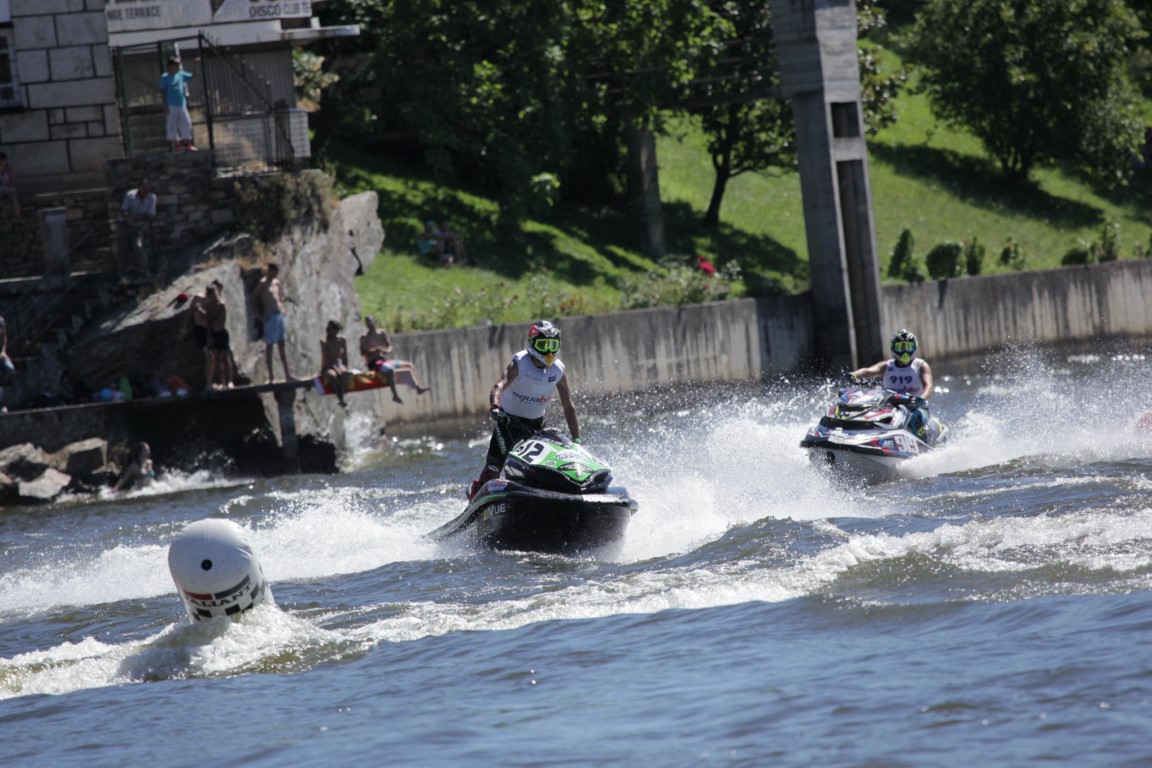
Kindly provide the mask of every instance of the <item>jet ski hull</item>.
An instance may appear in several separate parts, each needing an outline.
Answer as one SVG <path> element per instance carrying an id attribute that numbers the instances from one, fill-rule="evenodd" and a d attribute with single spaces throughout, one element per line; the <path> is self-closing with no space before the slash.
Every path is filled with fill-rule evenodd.
<path id="1" fill-rule="evenodd" d="M 621 541 L 638 506 L 623 488 L 613 487 L 601 493 L 573 494 L 534 488 L 503 479 L 488 482 L 462 514 L 429 535 L 433 539 L 463 538 L 495 550 L 520 551 L 570 555 L 601 549 Z"/>
<path id="2" fill-rule="evenodd" d="M 905 476 L 910 460 L 930 452 L 941 443 L 947 430 L 936 417 L 930 417 L 924 431 L 927 439 L 922 439 L 909 429 L 912 413 L 904 404 L 893 404 L 893 394 L 874 386 L 853 385 L 840 390 L 836 400 L 818 424 L 809 429 L 800 445 L 808 451 L 811 464 L 839 476 L 868 483 L 886 482 Z"/>
<path id="3" fill-rule="evenodd" d="M 814 466 L 847 479 L 854 479 L 869 483 L 878 483 L 889 482 L 898 478 L 904 473 L 909 456 L 896 456 L 862 450 L 855 446 L 841 445 L 825 441 L 806 441 L 801 442 L 801 446 L 807 449 L 810 463 Z"/>

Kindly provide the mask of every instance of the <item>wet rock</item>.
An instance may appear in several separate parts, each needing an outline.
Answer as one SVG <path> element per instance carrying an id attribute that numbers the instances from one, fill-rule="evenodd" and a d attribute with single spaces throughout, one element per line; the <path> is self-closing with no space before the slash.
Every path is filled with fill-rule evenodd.
<path id="1" fill-rule="evenodd" d="M 40 448 L 30 443 L 24 443 L 3 448 L 0 452 L 0 472 L 19 481 L 29 481 L 39 477 L 51 466 L 51 457 Z"/>
<path id="2" fill-rule="evenodd" d="M 53 499 L 66 489 L 71 484 L 71 477 L 48 466 L 40 476 L 32 480 L 18 482 L 17 495 L 24 501 L 49 501 Z"/>
<path id="3" fill-rule="evenodd" d="M 91 438 L 70 444 L 64 448 L 52 455 L 52 466 L 77 479 L 86 483 L 91 483 L 96 476 L 106 471 L 108 445 L 106 441 L 100 438 Z"/>

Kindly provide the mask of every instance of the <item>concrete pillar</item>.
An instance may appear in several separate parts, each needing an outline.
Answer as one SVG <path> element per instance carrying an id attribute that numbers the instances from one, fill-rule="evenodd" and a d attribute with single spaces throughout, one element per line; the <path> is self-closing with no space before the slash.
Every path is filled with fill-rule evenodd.
<path id="1" fill-rule="evenodd" d="M 637 228 L 641 246 L 645 253 L 655 259 L 662 259 L 666 254 L 666 242 L 662 204 L 660 197 L 655 135 L 648 124 L 640 125 L 630 125 L 625 129 L 629 171 L 629 193 L 634 224 Z"/>
<path id="2" fill-rule="evenodd" d="M 286 388 L 275 391 L 274 396 L 277 404 L 279 415 L 281 443 L 286 472 L 299 472 L 299 448 L 295 422 L 294 407 L 297 391 L 293 388 Z"/>
<path id="3" fill-rule="evenodd" d="M 812 288 L 815 355 L 834 369 L 854 368 L 875 362 L 885 355 L 879 305 L 880 288 L 864 133 L 857 49 L 855 0 L 770 0 L 774 33 L 780 68 L 783 94 L 791 100 L 795 121 Z"/>
<path id="4" fill-rule="evenodd" d="M 43 268 L 46 275 L 67 275 L 70 271 L 70 250 L 67 220 L 67 209 L 62 207 L 39 209 L 38 214 L 44 258 Z"/>

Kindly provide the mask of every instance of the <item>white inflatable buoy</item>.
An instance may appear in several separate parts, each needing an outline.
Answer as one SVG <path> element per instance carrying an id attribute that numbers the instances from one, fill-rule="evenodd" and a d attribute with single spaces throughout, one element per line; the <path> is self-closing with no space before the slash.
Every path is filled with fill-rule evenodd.
<path id="1" fill-rule="evenodd" d="M 233 522 L 221 519 L 204 519 L 187 525 L 172 541 L 168 555 L 169 568 L 189 616 L 195 621 L 223 616 L 234 617 L 263 602 L 274 603 L 272 592 L 263 574 L 262 569 L 244 530 Z"/>

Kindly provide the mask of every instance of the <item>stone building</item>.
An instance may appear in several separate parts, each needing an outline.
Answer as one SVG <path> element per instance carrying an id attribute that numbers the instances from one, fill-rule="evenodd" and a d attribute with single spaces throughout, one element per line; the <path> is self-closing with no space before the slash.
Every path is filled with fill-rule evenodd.
<path id="1" fill-rule="evenodd" d="M 212 154 L 208 169 L 249 171 L 306 165 L 309 155 L 306 113 L 296 108 L 291 48 L 325 37 L 359 34 L 356 27 L 320 28 L 308 0 L 0 0 L 0 151 L 7 154 L 14 173 L 23 216 L 15 218 L 11 208 L 0 203 L 0 278 L 43 275 L 62 263 L 114 269 L 110 218 L 126 190 L 120 173 L 109 173 L 109 166 L 127 158 L 169 152 L 164 130 L 166 109 L 158 84 L 166 59 L 173 54 L 181 56 L 195 76 L 189 100 L 198 145 Z M 161 188 L 160 206 L 176 202 Z"/>

